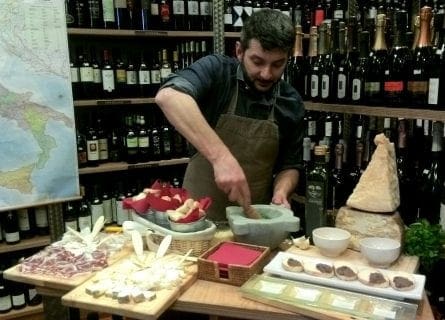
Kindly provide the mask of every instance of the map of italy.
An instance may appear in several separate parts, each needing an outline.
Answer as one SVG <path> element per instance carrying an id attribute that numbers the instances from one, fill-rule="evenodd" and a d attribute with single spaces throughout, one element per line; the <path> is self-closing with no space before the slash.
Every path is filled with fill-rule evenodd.
<path id="1" fill-rule="evenodd" d="M 78 196 L 79 192 L 73 103 L 69 75 L 69 63 L 64 4 L 63 0 L 1 0 L 0 5 L 0 22 L 3 27 L 0 37 L 0 211 L 8 210 L 17 207 L 37 205 L 41 203 L 58 202 Z"/>

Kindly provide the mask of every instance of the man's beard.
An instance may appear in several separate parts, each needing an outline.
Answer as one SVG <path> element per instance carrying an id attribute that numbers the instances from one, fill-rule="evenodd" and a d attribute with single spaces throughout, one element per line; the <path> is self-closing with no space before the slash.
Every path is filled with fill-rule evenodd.
<path id="1" fill-rule="evenodd" d="M 248 86 L 250 88 L 259 93 L 263 94 L 267 94 L 272 92 L 273 91 L 276 84 L 279 80 L 275 82 L 272 83 L 271 87 L 267 90 L 258 90 L 255 85 L 253 78 L 252 80 L 251 78 L 247 72 L 243 61 L 240 62 L 242 63 L 240 63 L 244 78 L 244 80 Z"/>

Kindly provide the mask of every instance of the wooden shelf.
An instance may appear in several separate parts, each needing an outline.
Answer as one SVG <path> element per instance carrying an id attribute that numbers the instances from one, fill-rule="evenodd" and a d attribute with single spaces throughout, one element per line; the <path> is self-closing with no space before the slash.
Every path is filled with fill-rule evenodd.
<path id="1" fill-rule="evenodd" d="M 29 316 L 41 313 L 43 313 L 43 305 L 42 303 L 36 306 L 28 306 L 22 309 L 18 310 L 12 310 L 6 314 L 2 314 L 0 315 L 0 319 L 4 320 L 13 319 L 28 319 Z"/>
<path id="2" fill-rule="evenodd" d="M 21 240 L 18 244 L 11 245 L 4 243 L 0 244 L 0 254 L 10 252 L 18 251 L 26 249 L 42 247 L 49 245 L 51 242 L 50 237 L 51 236 L 48 235 L 44 236 L 34 236 L 33 238 Z"/>
<path id="3" fill-rule="evenodd" d="M 100 29 L 78 28 L 68 28 L 67 31 L 68 35 L 91 36 L 121 37 L 172 37 L 187 38 L 191 37 L 195 38 L 199 37 L 212 38 L 214 35 L 213 31 L 178 31 L 156 30 L 128 30 L 106 29 Z"/>
<path id="4" fill-rule="evenodd" d="M 155 99 L 153 98 L 121 98 L 117 99 L 106 99 L 92 100 L 94 99 L 88 100 L 74 100 L 74 106 L 77 107 L 84 107 L 99 106 L 122 105 L 132 105 L 151 104 L 155 103 Z"/>
<path id="5" fill-rule="evenodd" d="M 316 111 L 355 114 L 360 114 L 370 116 L 415 119 L 421 119 L 437 121 L 445 121 L 445 111 L 424 109 L 406 108 L 395 108 L 376 106 L 351 105 L 337 104 L 314 103 L 310 101 L 305 101 L 304 104 L 306 109 Z"/>
<path id="6" fill-rule="evenodd" d="M 100 165 L 97 167 L 88 167 L 79 169 L 79 174 L 82 175 L 87 174 L 104 173 L 109 172 L 129 170 L 136 169 L 151 168 L 165 166 L 171 166 L 175 165 L 186 164 L 189 162 L 189 158 L 185 157 L 184 158 L 180 158 L 165 160 L 145 162 L 141 163 L 133 164 L 129 164 L 125 162 L 111 162 Z"/>

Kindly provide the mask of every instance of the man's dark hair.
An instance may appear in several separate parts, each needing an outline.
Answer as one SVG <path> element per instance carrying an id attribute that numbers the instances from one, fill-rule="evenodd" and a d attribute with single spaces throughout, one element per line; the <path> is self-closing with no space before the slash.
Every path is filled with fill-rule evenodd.
<path id="1" fill-rule="evenodd" d="M 244 25 L 241 33 L 240 42 L 243 49 L 245 50 L 249 48 L 250 40 L 255 39 L 259 41 L 263 49 L 270 51 L 276 49 L 281 50 L 290 54 L 293 48 L 295 39 L 295 30 L 293 25 L 291 19 L 279 11 L 267 8 L 258 11 L 252 14 Z"/>

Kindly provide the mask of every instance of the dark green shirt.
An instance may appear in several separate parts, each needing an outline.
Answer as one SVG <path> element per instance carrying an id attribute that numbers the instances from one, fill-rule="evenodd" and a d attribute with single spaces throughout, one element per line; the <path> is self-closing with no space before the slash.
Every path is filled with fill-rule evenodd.
<path id="1" fill-rule="evenodd" d="M 215 54 L 204 57 L 190 66 L 171 75 L 161 87 L 170 87 L 190 95 L 197 101 L 201 111 L 208 122 L 214 128 L 220 115 L 226 112 L 238 81 L 239 89 L 236 111 L 236 115 L 258 119 L 268 119 L 273 101 L 273 92 L 277 89 L 275 87 L 265 94 L 250 87 L 244 79 L 243 71 L 238 67 L 239 61 L 233 58 Z M 275 173 L 290 168 L 302 169 L 302 142 L 304 131 L 304 107 L 302 99 L 296 90 L 289 84 L 281 80 L 279 84 L 279 91 L 276 98 L 276 107 L 274 111 L 275 120 L 279 128 L 279 152 L 275 168 Z"/>

